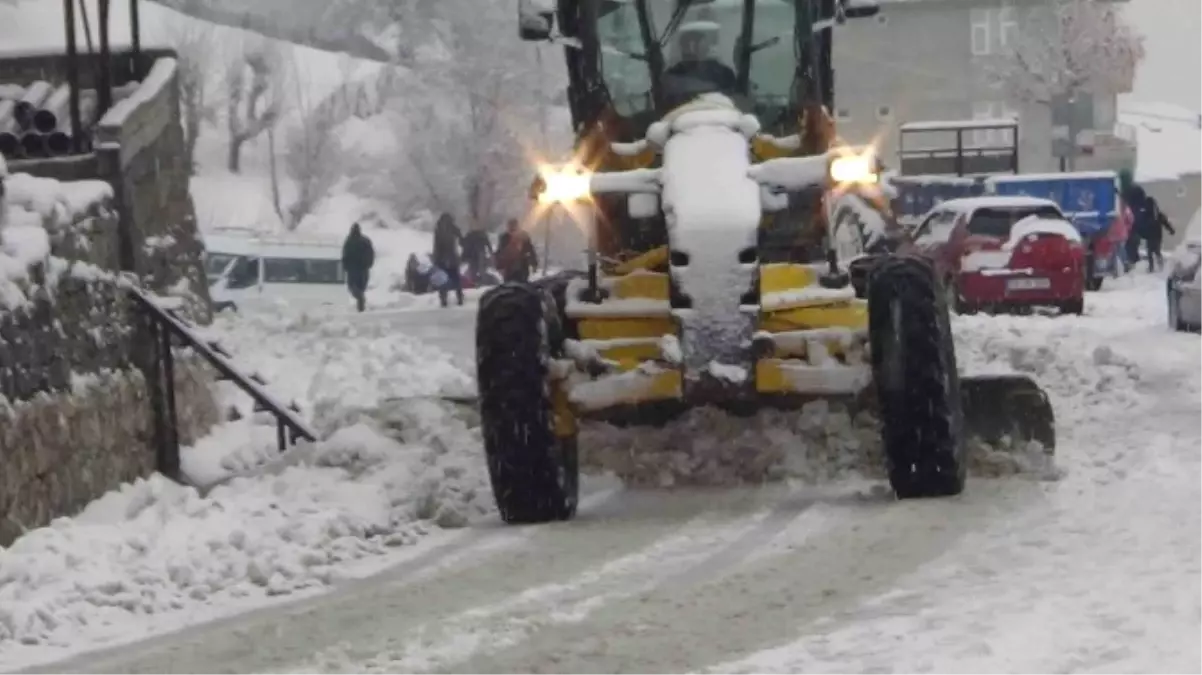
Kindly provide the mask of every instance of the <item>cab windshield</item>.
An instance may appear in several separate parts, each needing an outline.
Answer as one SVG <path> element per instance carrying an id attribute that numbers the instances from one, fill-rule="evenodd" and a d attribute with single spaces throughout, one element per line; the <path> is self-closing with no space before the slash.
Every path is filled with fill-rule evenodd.
<path id="1" fill-rule="evenodd" d="M 638 117 L 685 103 L 698 95 L 714 92 L 729 95 L 744 111 L 758 114 L 788 106 L 796 64 L 794 39 L 795 0 L 756 0 L 750 4 L 742 0 L 599 0 L 597 32 L 603 78 L 616 112 L 623 117 Z M 745 4 L 753 11 L 750 36 L 743 36 Z M 748 72 L 740 73 L 740 54 L 750 49 Z"/>

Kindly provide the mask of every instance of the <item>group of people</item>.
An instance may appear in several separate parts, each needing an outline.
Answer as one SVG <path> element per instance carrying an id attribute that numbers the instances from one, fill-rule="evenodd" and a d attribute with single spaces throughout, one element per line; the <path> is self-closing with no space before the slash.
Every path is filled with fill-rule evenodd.
<path id="1" fill-rule="evenodd" d="M 1123 249 L 1128 270 L 1140 261 L 1139 249 L 1142 241 L 1146 250 L 1149 273 L 1164 267 L 1163 255 L 1161 250 L 1164 232 L 1175 234 L 1174 228 L 1153 197 L 1135 182 L 1131 170 L 1125 169 L 1119 172 L 1121 198 L 1131 212 L 1130 230 L 1126 234 Z"/>
<path id="2" fill-rule="evenodd" d="M 431 267 L 422 263 L 416 254 L 411 254 L 407 262 L 405 287 L 411 292 L 422 293 L 437 289 L 442 307 L 448 306 L 448 297 L 453 291 L 460 306 L 464 302 L 464 280 L 462 270 L 466 265 L 466 272 L 473 285 L 484 285 L 488 277 L 489 263 L 496 267 L 503 281 L 527 281 L 538 264 L 538 258 L 531 238 L 516 219 L 509 219 L 494 248 L 488 234 L 481 229 L 472 229 L 465 234 L 459 228 L 450 214 L 443 214 L 437 221 L 434 231 L 432 252 L 430 258 Z"/>
<path id="3" fill-rule="evenodd" d="M 479 285 L 486 274 L 490 259 L 504 282 L 526 282 L 539 262 L 532 239 L 516 219 L 509 219 L 494 248 L 487 233 L 477 228 L 463 234 L 450 214 L 443 214 L 436 223 L 431 260 L 434 268 L 425 273 L 416 255 L 410 255 L 406 269 L 406 288 L 412 292 L 422 293 L 437 289 L 442 307 L 448 306 L 448 294 L 455 292 L 459 306 L 464 304 L 462 268 L 466 264 L 468 274 L 475 285 Z M 370 238 L 363 234 L 359 223 L 354 223 L 344 241 L 341 258 L 348 289 L 355 301 L 359 312 L 365 311 L 365 295 L 376 254 Z"/>

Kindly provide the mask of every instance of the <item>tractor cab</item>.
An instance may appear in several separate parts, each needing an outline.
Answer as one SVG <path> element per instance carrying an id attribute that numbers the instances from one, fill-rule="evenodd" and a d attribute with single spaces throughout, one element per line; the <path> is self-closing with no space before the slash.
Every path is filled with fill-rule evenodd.
<path id="1" fill-rule="evenodd" d="M 520 0 L 519 13 L 522 39 L 563 44 L 569 79 L 568 98 L 577 135 L 576 162 L 591 173 L 657 167 L 662 159 L 652 152 L 623 155 L 614 151 L 614 144 L 630 144 L 644 138 L 652 125 L 706 95 L 717 94 L 732 102 L 739 112 L 755 118 L 763 135 L 797 141 L 787 149 L 767 143 L 755 143 L 753 162 L 787 156 L 823 155 L 835 144 L 834 125 L 827 112 L 833 104 L 832 29 L 846 19 L 875 15 L 878 5 L 852 0 Z M 785 207 L 765 216 L 760 248 L 764 260 L 813 262 L 824 259 L 823 189 L 816 189 L 783 196 Z M 593 194 L 595 248 L 604 259 L 629 258 L 667 244 L 662 214 L 641 214 L 628 210 L 625 198 Z"/>

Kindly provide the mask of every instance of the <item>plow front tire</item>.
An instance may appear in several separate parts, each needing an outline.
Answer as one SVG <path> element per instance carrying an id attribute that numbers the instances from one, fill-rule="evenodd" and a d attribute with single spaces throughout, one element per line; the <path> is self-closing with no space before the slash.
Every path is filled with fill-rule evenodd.
<path id="1" fill-rule="evenodd" d="M 951 496 L 963 491 L 966 479 L 963 411 L 946 294 L 929 262 L 913 256 L 896 256 L 883 260 L 870 277 L 868 290 L 869 330 L 873 373 L 879 401 L 883 445 L 891 485 L 899 499 Z"/>
<path id="2" fill-rule="evenodd" d="M 573 518 L 578 502 L 579 471 L 575 437 L 561 438 L 556 435 L 551 383 L 548 378 L 551 359 L 562 355 L 563 335 L 554 299 L 547 291 L 529 284 L 506 283 L 486 291 L 480 302 L 476 328 L 477 370 L 483 439 L 494 497 L 503 522 L 514 524 L 542 523 Z"/>

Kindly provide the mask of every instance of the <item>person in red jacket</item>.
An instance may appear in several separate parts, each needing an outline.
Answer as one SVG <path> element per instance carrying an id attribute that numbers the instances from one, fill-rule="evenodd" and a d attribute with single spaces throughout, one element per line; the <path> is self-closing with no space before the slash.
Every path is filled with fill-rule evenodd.
<path id="1" fill-rule="evenodd" d="M 506 231 L 499 236 L 495 257 L 495 263 L 497 268 L 501 273 L 505 282 L 525 282 L 529 280 L 530 273 L 538 264 L 538 258 L 532 241 L 528 233 L 521 229 L 519 222 L 511 217 L 506 224 Z"/>

